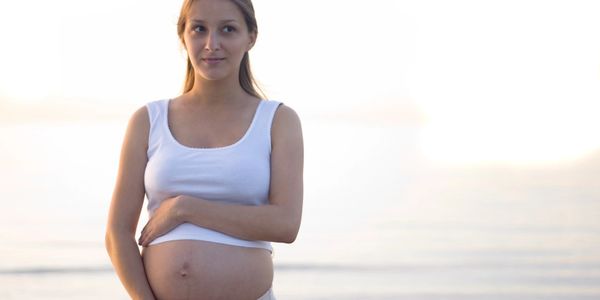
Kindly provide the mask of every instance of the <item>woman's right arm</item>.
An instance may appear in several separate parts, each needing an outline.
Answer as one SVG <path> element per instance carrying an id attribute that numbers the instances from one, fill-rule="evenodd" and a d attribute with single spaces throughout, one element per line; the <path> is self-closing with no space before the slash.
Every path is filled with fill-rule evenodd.
<path id="1" fill-rule="evenodd" d="M 135 239 L 135 233 L 144 200 L 145 191 L 144 182 L 144 172 L 148 160 L 147 154 L 149 127 L 149 119 L 146 107 L 141 107 L 130 118 L 122 146 L 116 183 L 113 193 L 108 216 L 108 221 L 106 230 L 105 243 L 106 248 L 119 279 L 132 299 L 155 299 L 146 276 L 141 255 Z"/>

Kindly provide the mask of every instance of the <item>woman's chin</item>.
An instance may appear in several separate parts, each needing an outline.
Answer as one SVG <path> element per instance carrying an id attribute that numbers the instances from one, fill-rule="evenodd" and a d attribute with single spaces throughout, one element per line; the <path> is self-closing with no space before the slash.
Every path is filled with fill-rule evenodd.
<path id="1" fill-rule="evenodd" d="M 196 75 L 203 79 L 207 81 L 220 81 L 224 80 L 228 78 L 228 74 L 219 73 L 213 72 L 209 72 L 211 73 L 205 72 L 207 73 L 201 73 Z"/>

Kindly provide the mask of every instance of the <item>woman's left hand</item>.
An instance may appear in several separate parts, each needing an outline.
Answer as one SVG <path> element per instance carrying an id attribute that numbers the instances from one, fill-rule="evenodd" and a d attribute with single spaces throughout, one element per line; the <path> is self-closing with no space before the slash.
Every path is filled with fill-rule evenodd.
<path id="1" fill-rule="evenodd" d="M 165 234 L 183 222 L 178 217 L 178 212 L 180 200 L 180 196 L 165 199 L 155 211 L 153 215 L 144 227 L 138 240 L 138 244 L 144 247 L 147 247 L 149 243 L 158 237 Z"/>

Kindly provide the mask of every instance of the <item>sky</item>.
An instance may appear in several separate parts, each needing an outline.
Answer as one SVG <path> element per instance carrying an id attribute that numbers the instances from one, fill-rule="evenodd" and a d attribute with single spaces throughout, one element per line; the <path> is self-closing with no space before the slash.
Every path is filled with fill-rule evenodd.
<path id="1" fill-rule="evenodd" d="M 430 159 L 438 162 L 464 164 L 488 162 L 524 164 L 548 164 L 575 159 L 600 149 L 600 117 L 600 17 L 600 4 L 596 1 L 448 1 L 330 0 L 280 1 L 254 0 L 259 28 L 259 40 L 250 55 L 254 73 L 271 99 L 282 101 L 296 110 L 301 117 L 415 127 L 421 131 L 422 152 Z M 175 25 L 181 1 L 135 0 L 79 1 L 71 0 L 33 1 L 0 1 L 0 119 L 0 123 L 15 123 L 34 120 L 123 118 L 150 100 L 177 96 L 182 86 L 185 55 L 177 40 Z"/>

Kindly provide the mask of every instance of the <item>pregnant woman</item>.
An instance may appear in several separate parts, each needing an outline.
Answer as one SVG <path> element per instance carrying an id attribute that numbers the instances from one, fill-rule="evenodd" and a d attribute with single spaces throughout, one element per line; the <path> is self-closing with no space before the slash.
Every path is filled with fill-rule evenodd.
<path id="1" fill-rule="evenodd" d="M 118 277 L 131 298 L 176 300 L 185 299 L 217 299 L 238 300 L 275 299 L 272 288 L 273 277 L 272 242 L 292 243 L 297 236 L 301 222 L 303 191 L 303 141 L 300 120 L 294 110 L 280 102 L 264 99 L 258 92 L 250 70 L 248 52 L 254 45 L 258 31 L 251 0 L 185 0 L 178 20 L 178 35 L 187 52 L 187 72 L 183 93 L 177 97 L 151 101 L 133 113 L 129 121 L 121 151 L 118 173 L 110 207 L 106 232 L 106 247 Z M 135 234 L 145 195 L 148 199 L 148 220 L 136 242 Z"/>

